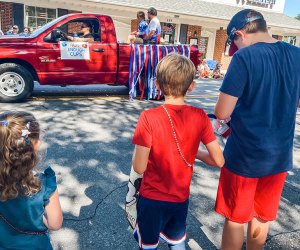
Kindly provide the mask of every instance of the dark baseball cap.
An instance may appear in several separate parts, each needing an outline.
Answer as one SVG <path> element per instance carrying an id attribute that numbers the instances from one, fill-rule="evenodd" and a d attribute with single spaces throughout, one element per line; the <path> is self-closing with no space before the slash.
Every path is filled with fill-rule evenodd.
<path id="1" fill-rule="evenodd" d="M 263 15 L 260 13 L 251 9 L 244 9 L 235 14 L 232 18 L 230 22 L 227 27 L 227 33 L 228 37 L 226 42 L 226 46 L 230 44 L 229 52 L 229 56 L 232 56 L 238 49 L 236 45 L 235 45 L 233 41 L 235 37 L 237 31 L 242 29 L 243 28 L 249 23 L 256 20 L 263 19 L 264 19 Z M 255 12 L 256 14 L 252 16 L 253 15 L 249 16 L 250 12 Z"/>

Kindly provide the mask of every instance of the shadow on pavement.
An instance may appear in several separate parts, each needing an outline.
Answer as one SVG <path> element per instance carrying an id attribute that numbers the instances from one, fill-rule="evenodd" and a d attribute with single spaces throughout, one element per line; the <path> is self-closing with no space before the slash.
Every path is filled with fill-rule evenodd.
<path id="1" fill-rule="evenodd" d="M 138 249 L 125 218 L 124 203 L 133 148 L 131 141 L 137 120 L 141 111 L 161 104 L 160 102 L 118 100 L 110 101 L 97 99 L 99 100 L 39 101 L 30 102 L 19 104 L 1 104 L 1 110 L 10 109 L 26 110 L 33 113 L 41 122 L 46 131 L 46 136 L 45 140 L 48 145 L 48 153 L 45 165 L 51 165 L 57 174 L 59 192 L 65 218 L 63 228 L 56 232 L 51 233 L 54 249 L 67 249 L 76 250 L 86 249 L 93 250 L 100 249 L 129 250 Z M 216 214 L 213 210 L 219 175 L 219 170 L 197 162 L 195 168 L 195 174 L 192 181 L 189 212 L 187 223 L 187 249 L 216 249 L 220 246 L 223 218 Z M 273 225 L 270 233 L 271 237 L 282 232 L 290 232 L 300 226 L 299 211 L 299 166 L 300 159 L 296 158 L 295 167 L 287 179 L 287 184 L 284 189 L 277 222 Z M 195 91 L 188 95 L 187 103 L 203 108 L 208 113 L 213 112 L 214 107 L 220 82 L 201 82 Z M 299 155 L 300 146 L 299 125 L 298 124 L 295 145 L 296 151 Z M 290 237 L 294 233 L 289 233 L 281 242 Z M 158 249 L 167 249 L 164 244 Z M 299 233 L 295 233 L 296 240 Z M 300 117 L 298 112 L 298 123 Z"/>

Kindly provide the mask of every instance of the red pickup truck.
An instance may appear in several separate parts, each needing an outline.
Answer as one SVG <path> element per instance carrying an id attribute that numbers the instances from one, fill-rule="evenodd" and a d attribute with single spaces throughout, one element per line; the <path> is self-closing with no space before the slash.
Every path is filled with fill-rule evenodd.
<path id="1" fill-rule="evenodd" d="M 90 14 L 70 14 L 58 18 L 38 29 L 28 36 L 4 36 L 0 37 L 0 102 L 16 102 L 24 100 L 32 93 L 34 85 L 34 81 L 38 81 L 42 85 L 58 85 L 62 86 L 71 85 L 99 84 L 128 85 L 130 61 L 132 47 L 128 44 L 117 42 L 116 34 L 114 24 L 112 18 L 106 15 Z M 90 42 L 68 42 L 67 34 L 71 36 L 78 36 L 81 28 L 82 24 L 87 22 L 91 24 L 94 41 Z M 189 49 L 189 55 L 196 68 L 199 63 L 197 46 L 191 46 Z"/>

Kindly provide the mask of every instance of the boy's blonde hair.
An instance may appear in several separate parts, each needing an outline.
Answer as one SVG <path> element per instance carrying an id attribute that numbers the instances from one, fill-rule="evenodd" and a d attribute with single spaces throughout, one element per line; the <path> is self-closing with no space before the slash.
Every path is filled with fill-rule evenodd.
<path id="1" fill-rule="evenodd" d="M 156 70 L 156 81 L 164 95 L 177 97 L 181 96 L 185 96 L 186 92 L 193 81 L 195 76 L 195 67 L 191 60 L 184 56 L 180 55 L 176 53 L 171 53 L 163 58 L 158 64 Z"/>

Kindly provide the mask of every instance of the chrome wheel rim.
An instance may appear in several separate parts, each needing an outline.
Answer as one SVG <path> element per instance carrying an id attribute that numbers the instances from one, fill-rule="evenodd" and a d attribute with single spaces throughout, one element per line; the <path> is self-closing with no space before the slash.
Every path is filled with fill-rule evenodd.
<path id="1" fill-rule="evenodd" d="M 4 72 L 0 77 L 0 93 L 6 96 L 13 97 L 20 95 L 24 90 L 25 86 L 25 82 L 23 78 L 18 74 L 14 72 Z"/>

